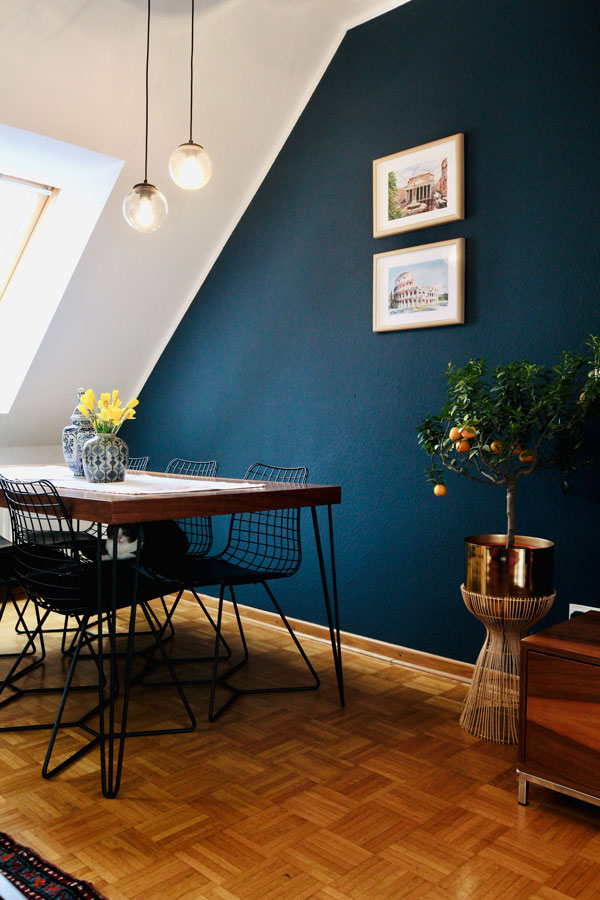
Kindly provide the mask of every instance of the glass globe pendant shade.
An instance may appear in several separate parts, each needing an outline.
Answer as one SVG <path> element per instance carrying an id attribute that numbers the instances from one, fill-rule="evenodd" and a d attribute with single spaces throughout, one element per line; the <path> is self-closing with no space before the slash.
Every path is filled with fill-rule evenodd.
<path id="1" fill-rule="evenodd" d="M 180 187 L 186 190 L 196 190 L 206 185 L 212 176 L 213 163 L 206 150 L 200 145 L 190 141 L 179 146 L 171 155 L 169 159 L 169 172 L 174 182 Z"/>
<path id="2" fill-rule="evenodd" d="M 143 233 L 149 233 L 155 231 L 163 225 L 166 219 L 168 211 L 168 206 L 166 198 L 156 186 L 145 182 L 135 185 L 126 196 L 123 203 L 123 214 L 128 224 L 137 231 Z"/>

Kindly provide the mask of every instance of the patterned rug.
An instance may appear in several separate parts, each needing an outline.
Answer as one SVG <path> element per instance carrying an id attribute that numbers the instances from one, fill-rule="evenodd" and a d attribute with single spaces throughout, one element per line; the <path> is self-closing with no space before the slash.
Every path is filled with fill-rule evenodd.
<path id="1" fill-rule="evenodd" d="M 0 832 L 0 873 L 20 891 L 22 895 L 30 900 L 107 900 L 91 884 L 76 879 L 41 859 L 34 851 L 15 842 L 7 835 Z"/>

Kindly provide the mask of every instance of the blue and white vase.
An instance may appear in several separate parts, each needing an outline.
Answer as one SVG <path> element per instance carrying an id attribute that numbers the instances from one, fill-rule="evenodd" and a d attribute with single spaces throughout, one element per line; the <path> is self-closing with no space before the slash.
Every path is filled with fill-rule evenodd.
<path id="1" fill-rule="evenodd" d="M 124 481 L 128 465 L 128 448 L 125 442 L 116 434 L 104 433 L 99 433 L 87 440 L 83 447 L 82 454 L 84 474 L 87 481 L 93 483 L 111 483 Z"/>
<path id="2" fill-rule="evenodd" d="M 84 390 L 83 388 L 78 388 L 78 404 L 71 416 L 72 424 L 63 428 L 62 439 L 63 455 L 66 464 L 74 476 L 84 477 L 84 472 L 82 460 L 82 449 L 85 442 L 95 435 L 95 431 L 91 422 L 78 410 Z"/>

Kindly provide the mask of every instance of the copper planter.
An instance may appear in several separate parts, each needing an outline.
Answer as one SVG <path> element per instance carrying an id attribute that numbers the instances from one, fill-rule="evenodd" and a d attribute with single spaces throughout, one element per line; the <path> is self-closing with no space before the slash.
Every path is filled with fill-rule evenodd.
<path id="1" fill-rule="evenodd" d="M 466 563 L 465 585 L 468 591 L 493 597 L 528 597 L 547 596 L 553 593 L 553 559 L 554 545 L 552 541 L 533 537 L 516 535 L 514 547 L 509 550 L 505 548 L 506 535 L 485 534 L 465 537 Z"/>

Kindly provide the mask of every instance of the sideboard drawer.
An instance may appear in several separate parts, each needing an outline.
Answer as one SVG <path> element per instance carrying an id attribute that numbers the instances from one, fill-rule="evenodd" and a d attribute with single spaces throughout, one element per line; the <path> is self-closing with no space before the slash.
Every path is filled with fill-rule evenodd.
<path id="1" fill-rule="evenodd" d="M 600 666 L 564 659 L 530 650 L 527 656 L 527 696 L 523 764 L 526 769 L 552 781 L 561 783 L 574 789 L 600 795 Z"/>
<path id="2" fill-rule="evenodd" d="M 519 779 L 519 802 L 526 804 L 529 781 L 600 805 L 600 612 L 589 612 L 521 639 L 520 731 L 518 775 Z"/>

